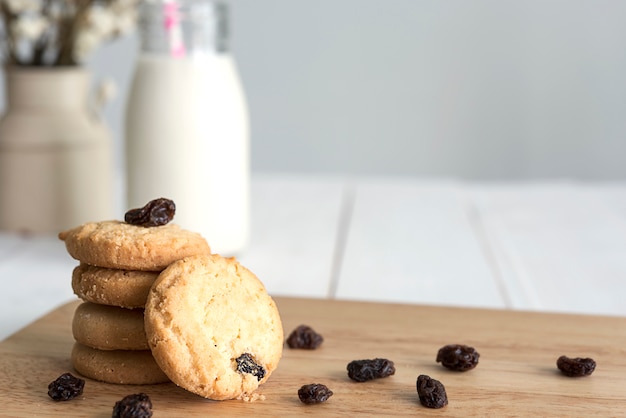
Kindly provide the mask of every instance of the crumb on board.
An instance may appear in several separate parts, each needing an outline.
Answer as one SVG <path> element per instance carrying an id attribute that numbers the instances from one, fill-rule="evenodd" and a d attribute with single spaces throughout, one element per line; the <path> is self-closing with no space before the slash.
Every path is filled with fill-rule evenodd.
<path id="1" fill-rule="evenodd" d="M 249 394 L 247 393 L 243 393 L 236 399 L 245 401 L 246 402 L 264 401 L 266 399 L 265 395 L 256 393 Z"/>

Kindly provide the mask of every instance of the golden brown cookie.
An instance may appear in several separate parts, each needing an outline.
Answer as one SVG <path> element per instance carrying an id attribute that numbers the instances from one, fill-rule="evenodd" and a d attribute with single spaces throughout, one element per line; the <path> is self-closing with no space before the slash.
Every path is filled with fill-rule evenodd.
<path id="1" fill-rule="evenodd" d="M 76 308 L 73 319 L 72 328 L 74 339 L 84 345 L 101 350 L 149 350 L 144 329 L 144 314 L 143 309 L 126 309 L 118 307 L 96 304 L 89 302 L 84 302 Z"/>
<path id="2" fill-rule="evenodd" d="M 160 272 L 112 269 L 93 266 L 82 263 L 74 268 L 72 276 L 72 287 L 75 294 L 83 300 L 95 303 L 132 309 L 144 307 L 147 297 L 150 288 Z"/>
<path id="3" fill-rule="evenodd" d="M 162 226 L 150 227 L 135 226 L 121 221 L 104 221 L 87 223 L 72 229 L 59 233 L 59 238 L 64 241 L 68 252 L 72 257 L 80 261 L 91 265 L 115 269 L 155 271 L 161 271 L 174 261 L 191 255 L 202 254 L 210 254 L 210 248 L 207 242 L 200 234 L 180 228 L 178 225 L 170 223 Z"/>
<path id="4" fill-rule="evenodd" d="M 85 346 L 79 343 L 75 343 L 72 351 L 71 358 L 73 366 L 77 372 L 86 377 L 103 382 L 118 384 L 152 384 L 168 382 L 168 378 L 158 366 L 149 350 L 137 351 L 111 350 L 99 350 Z"/>
<path id="5" fill-rule="evenodd" d="M 218 255 L 202 255 L 189 257 L 175 262 L 161 273 L 152 287 L 147 300 L 145 314 L 145 328 L 151 350 L 158 364 L 174 383 L 196 394 L 215 400 L 231 399 L 250 395 L 265 382 L 276 368 L 282 355 L 283 341 L 283 328 L 277 307 L 263 285 L 255 275 L 232 258 L 224 258 Z"/>

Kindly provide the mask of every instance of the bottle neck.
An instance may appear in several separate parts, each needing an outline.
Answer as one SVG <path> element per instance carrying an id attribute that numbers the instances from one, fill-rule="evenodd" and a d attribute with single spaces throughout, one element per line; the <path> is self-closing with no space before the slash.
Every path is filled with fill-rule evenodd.
<path id="1" fill-rule="evenodd" d="M 210 54 L 224 54 L 229 52 L 228 21 L 228 10 L 225 4 L 208 0 L 160 0 L 142 2 L 139 22 L 142 52 L 169 56 L 173 58 L 182 58 Z"/>
<path id="2" fill-rule="evenodd" d="M 230 31 L 229 21 L 228 6 L 224 3 L 215 3 L 216 19 L 216 36 L 215 41 L 216 49 L 218 53 L 230 53 L 230 36 L 229 29 Z"/>

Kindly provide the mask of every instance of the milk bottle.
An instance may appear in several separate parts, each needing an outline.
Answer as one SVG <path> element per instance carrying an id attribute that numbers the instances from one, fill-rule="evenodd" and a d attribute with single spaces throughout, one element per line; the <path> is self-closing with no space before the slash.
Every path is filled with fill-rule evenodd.
<path id="1" fill-rule="evenodd" d="M 177 208 L 174 222 L 184 228 L 199 232 L 205 237 L 215 252 L 225 255 L 235 255 L 245 248 L 249 233 L 249 119 L 246 101 L 235 62 L 228 49 L 227 28 L 227 11 L 224 5 L 205 0 L 143 3 L 140 17 L 141 49 L 128 99 L 126 116 L 127 202 L 129 208 L 140 207 L 154 198 L 165 197 L 175 201 Z"/>

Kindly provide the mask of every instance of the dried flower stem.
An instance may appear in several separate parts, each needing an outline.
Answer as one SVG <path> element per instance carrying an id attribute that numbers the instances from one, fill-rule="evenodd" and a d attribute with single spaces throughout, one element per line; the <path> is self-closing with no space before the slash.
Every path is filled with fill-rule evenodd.
<path id="1" fill-rule="evenodd" d="M 16 49 L 14 39 L 9 35 L 8 28 L 8 23 L 13 19 L 13 15 L 9 9 L 7 2 L 0 2 L 0 12 L 2 20 L 4 24 L 3 37 L 3 53 L 5 60 L 8 64 L 17 64 L 17 58 L 15 54 Z"/>
<path id="2" fill-rule="evenodd" d="M 59 52 L 54 64 L 56 66 L 74 65 L 78 64 L 73 60 L 73 51 L 74 43 L 73 41 L 76 37 L 76 28 L 94 2 L 93 0 L 77 0 L 75 7 L 76 7 L 75 16 L 72 18 L 65 16 L 59 20 L 57 42 L 56 48 Z"/>

